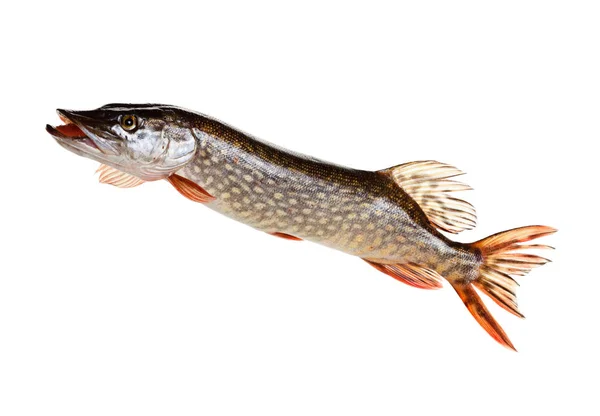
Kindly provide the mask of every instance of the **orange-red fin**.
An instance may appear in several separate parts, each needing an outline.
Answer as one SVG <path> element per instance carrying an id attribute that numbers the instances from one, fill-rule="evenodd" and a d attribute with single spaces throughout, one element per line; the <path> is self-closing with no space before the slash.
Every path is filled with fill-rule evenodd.
<path id="1" fill-rule="evenodd" d="M 501 307 L 511 313 L 520 318 L 524 318 L 524 315 L 519 311 L 516 296 L 516 288 L 518 287 L 518 283 L 508 275 L 488 268 L 486 266 L 482 266 L 481 271 L 481 276 L 476 280 L 473 283 L 476 287 L 488 296 Z"/>
<path id="2" fill-rule="evenodd" d="M 442 278 L 437 272 L 422 266 L 413 263 L 397 264 L 388 264 L 378 263 L 375 261 L 367 259 L 362 259 L 378 270 L 402 282 L 411 286 L 423 289 L 438 289 L 442 287 Z"/>
<path id="3" fill-rule="evenodd" d="M 471 284 L 454 284 L 454 288 L 469 311 L 475 319 L 488 334 L 498 342 L 505 347 L 516 351 L 516 349 L 502 328 L 493 317 Z"/>
<path id="4" fill-rule="evenodd" d="M 524 317 L 518 308 L 516 297 L 516 289 L 519 285 L 511 276 L 522 276 L 528 273 L 534 268 L 545 264 L 551 260 L 534 254 L 521 253 L 522 250 L 531 250 L 548 249 L 552 247 L 536 244 L 522 244 L 531 240 L 554 233 L 555 229 L 545 226 L 527 226 L 498 233 L 473 243 L 472 246 L 480 251 L 483 259 L 483 263 L 480 268 L 480 274 L 473 284 L 500 306 L 511 313 L 519 317 Z"/>
<path id="5" fill-rule="evenodd" d="M 497 255 L 504 252 L 526 249 L 552 248 L 548 246 L 538 245 L 519 245 L 522 243 L 557 232 L 555 228 L 544 226 L 536 225 L 517 228 L 501 232 L 488 237 L 471 244 L 481 250 L 484 256 L 491 254 Z"/>
<path id="6" fill-rule="evenodd" d="M 302 239 L 289 234 L 278 232 L 271 232 L 273 233 L 269 233 L 269 234 L 283 239 L 297 241 L 302 241 Z"/>
<path id="7" fill-rule="evenodd" d="M 188 179 L 183 177 L 176 174 L 171 174 L 167 179 L 174 187 L 178 192 L 187 198 L 195 202 L 204 203 L 212 202 L 215 198 L 200 186 Z"/>
<path id="8" fill-rule="evenodd" d="M 522 253 L 523 250 L 535 250 L 552 248 L 546 245 L 534 244 L 522 244 L 534 239 L 554 233 L 556 229 L 546 226 L 527 226 L 498 233 L 468 245 L 481 256 L 482 263 L 479 269 L 479 275 L 471 283 L 455 283 L 453 286 L 471 313 L 482 327 L 497 341 L 508 348 L 515 349 L 504 332 L 485 307 L 476 292 L 475 287 L 491 298 L 496 303 L 509 312 L 523 319 L 523 315 L 518 308 L 516 294 L 518 284 L 511 276 L 523 276 L 532 269 L 547 263 L 548 259 L 534 254 Z"/>
<path id="9" fill-rule="evenodd" d="M 127 173 L 118 170 L 112 167 L 102 164 L 101 164 L 96 171 L 99 175 L 99 179 L 100 183 L 110 184 L 111 185 L 122 188 L 129 188 L 138 186 L 144 183 L 145 181 Z"/>

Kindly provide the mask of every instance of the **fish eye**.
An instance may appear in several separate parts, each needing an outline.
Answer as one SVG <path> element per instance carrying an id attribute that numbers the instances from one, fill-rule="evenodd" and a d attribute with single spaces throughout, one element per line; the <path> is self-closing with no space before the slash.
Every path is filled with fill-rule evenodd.
<path id="1" fill-rule="evenodd" d="M 137 128 L 138 123 L 137 121 L 137 117 L 133 115 L 124 115 L 126 116 L 122 116 L 120 120 L 120 124 L 123 129 L 127 131 L 132 131 Z"/>

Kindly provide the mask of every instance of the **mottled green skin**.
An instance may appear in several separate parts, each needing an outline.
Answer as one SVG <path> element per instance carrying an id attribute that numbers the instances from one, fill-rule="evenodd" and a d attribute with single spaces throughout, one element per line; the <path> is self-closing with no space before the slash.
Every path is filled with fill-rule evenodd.
<path id="1" fill-rule="evenodd" d="M 206 205 L 212 209 L 264 232 L 280 232 L 325 245 L 353 255 L 383 263 L 417 263 L 433 269 L 451 281 L 474 279 L 481 263 L 476 253 L 469 250 L 468 246 L 449 240 L 432 226 L 419 206 L 386 174 L 351 169 L 290 152 L 255 138 L 213 119 L 195 114 L 189 120 L 198 144 L 196 157 L 177 173 L 195 182 L 216 198 Z"/>

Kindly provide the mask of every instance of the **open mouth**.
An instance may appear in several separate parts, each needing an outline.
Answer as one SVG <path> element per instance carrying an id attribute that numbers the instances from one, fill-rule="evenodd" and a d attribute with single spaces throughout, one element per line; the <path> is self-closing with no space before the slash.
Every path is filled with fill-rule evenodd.
<path id="1" fill-rule="evenodd" d="M 46 125 L 46 131 L 52 135 L 56 139 L 62 142 L 65 142 L 74 145 L 78 144 L 87 146 L 96 150 L 101 151 L 93 139 L 87 136 L 85 132 L 76 124 L 67 118 L 66 115 L 59 110 L 58 114 L 61 120 L 65 124 L 54 127 L 50 125 Z"/>

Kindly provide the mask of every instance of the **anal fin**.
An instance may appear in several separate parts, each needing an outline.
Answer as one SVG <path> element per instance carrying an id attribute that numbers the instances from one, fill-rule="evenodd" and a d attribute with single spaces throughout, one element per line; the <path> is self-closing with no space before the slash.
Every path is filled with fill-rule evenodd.
<path id="1" fill-rule="evenodd" d="M 438 289 L 442 287 L 442 277 L 436 272 L 423 266 L 412 263 L 394 264 L 389 264 L 379 263 L 373 260 L 367 259 L 362 259 L 378 270 L 408 285 L 423 289 Z"/>

